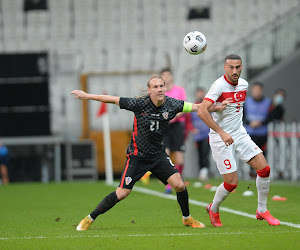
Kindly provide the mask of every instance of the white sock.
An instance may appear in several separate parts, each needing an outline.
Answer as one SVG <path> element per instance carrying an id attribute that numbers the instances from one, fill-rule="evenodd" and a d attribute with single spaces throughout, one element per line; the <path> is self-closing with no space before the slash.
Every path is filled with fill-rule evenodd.
<path id="1" fill-rule="evenodd" d="M 258 194 L 258 206 L 257 208 L 258 212 L 263 213 L 267 211 L 267 196 L 269 192 L 269 187 L 270 177 L 263 178 L 257 175 L 256 181 L 256 185 Z"/>
<path id="2" fill-rule="evenodd" d="M 94 220 L 90 215 L 89 213 L 88 217 L 93 223 L 94 221 Z"/>
<path id="3" fill-rule="evenodd" d="M 226 190 L 224 186 L 224 182 L 218 186 L 218 187 L 215 194 L 211 208 L 211 210 L 214 214 L 215 213 L 219 212 L 219 208 L 221 203 L 225 200 L 230 193 L 230 192 Z"/>
<path id="4" fill-rule="evenodd" d="M 183 219 L 186 220 L 190 218 L 192 216 L 190 215 L 188 216 L 183 216 Z"/>

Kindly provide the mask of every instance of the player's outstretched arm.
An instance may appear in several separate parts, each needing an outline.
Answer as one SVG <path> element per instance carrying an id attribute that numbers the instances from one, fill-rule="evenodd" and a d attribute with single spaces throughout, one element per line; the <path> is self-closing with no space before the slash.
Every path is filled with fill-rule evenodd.
<path id="1" fill-rule="evenodd" d="M 204 123 L 219 134 L 221 138 L 227 146 L 232 144 L 234 142 L 231 136 L 228 134 L 214 121 L 209 112 L 209 110 L 213 104 L 210 101 L 204 100 L 201 104 L 197 113 L 198 116 L 202 119 Z"/>
<path id="2" fill-rule="evenodd" d="M 226 99 L 219 105 L 213 105 L 209 108 L 209 112 L 216 112 L 223 111 L 227 106 L 229 104 L 233 102 L 232 98 L 228 98 Z"/>
<path id="3" fill-rule="evenodd" d="M 224 110 L 227 106 L 228 104 L 232 103 L 232 98 L 228 98 L 224 100 L 221 104 L 215 105 L 211 105 L 211 107 L 207 110 L 210 112 L 218 112 Z M 202 105 L 200 104 L 194 104 L 193 102 L 192 107 L 191 113 L 192 112 L 197 112 L 199 108 Z"/>
<path id="4" fill-rule="evenodd" d="M 118 105 L 119 105 L 119 103 L 120 97 L 108 95 L 100 95 L 90 94 L 85 92 L 81 90 L 73 90 L 71 93 L 75 98 L 83 100 L 94 100 L 106 103 L 112 103 Z"/>

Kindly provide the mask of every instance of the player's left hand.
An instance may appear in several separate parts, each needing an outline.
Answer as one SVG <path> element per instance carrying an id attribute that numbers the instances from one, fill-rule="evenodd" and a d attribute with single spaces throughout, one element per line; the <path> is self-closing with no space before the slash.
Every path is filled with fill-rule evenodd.
<path id="1" fill-rule="evenodd" d="M 233 102 L 232 98 L 228 98 L 224 100 L 221 104 L 222 105 L 216 105 L 215 108 L 216 111 L 220 111 L 224 110 L 227 106 L 229 104 Z"/>

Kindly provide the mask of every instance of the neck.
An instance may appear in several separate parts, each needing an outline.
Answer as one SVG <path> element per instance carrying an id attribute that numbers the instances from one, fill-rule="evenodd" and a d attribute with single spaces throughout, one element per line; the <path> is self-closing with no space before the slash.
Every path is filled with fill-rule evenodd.
<path id="1" fill-rule="evenodd" d="M 166 99 L 160 100 L 155 99 L 151 97 L 150 97 L 153 104 L 157 107 L 162 106 L 164 104 L 165 100 Z"/>
<path id="2" fill-rule="evenodd" d="M 238 82 L 234 83 L 224 74 L 224 77 L 226 81 L 230 84 L 235 86 L 238 85 Z"/>

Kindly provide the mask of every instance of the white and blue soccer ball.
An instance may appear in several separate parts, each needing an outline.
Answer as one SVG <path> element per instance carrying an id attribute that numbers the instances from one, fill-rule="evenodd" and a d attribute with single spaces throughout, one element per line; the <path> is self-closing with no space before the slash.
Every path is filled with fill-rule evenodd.
<path id="1" fill-rule="evenodd" d="M 202 53 L 206 49 L 207 43 L 207 42 L 206 38 L 204 34 L 198 31 L 192 31 L 194 32 L 190 32 L 184 37 L 183 41 L 183 45 L 186 51 L 189 53 L 193 55 L 197 55 Z"/>

